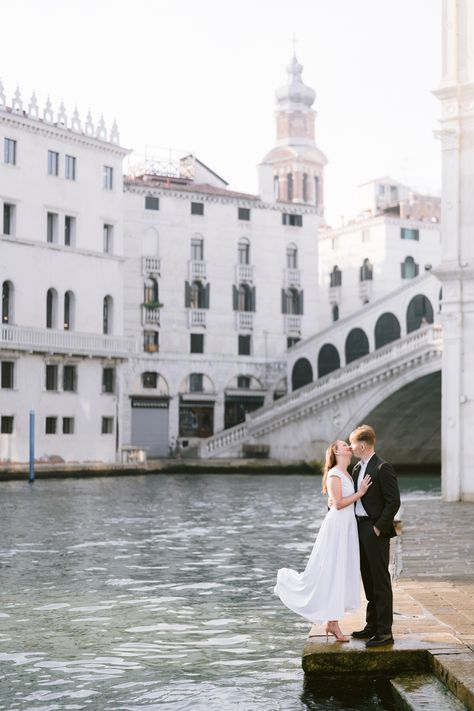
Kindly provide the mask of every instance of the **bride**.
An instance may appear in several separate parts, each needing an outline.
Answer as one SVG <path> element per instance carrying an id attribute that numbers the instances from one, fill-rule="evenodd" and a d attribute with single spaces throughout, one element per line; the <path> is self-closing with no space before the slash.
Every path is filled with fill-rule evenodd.
<path id="1" fill-rule="evenodd" d="M 364 478 L 356 493 L 352 478 L 347 469 L 352 456 L 352 448 L 340 439 L 327 448 L 322 485 L 323 494 L 328 494 L 332 504 L 321 526 L 305 569 L 302 573 L 285 568 L 279 570 L 274 591 L 288 608 L 313 623 L 326 621 L 326 639 L 330 633 L 340 642 L 346 642 L 350 639 L 342 634 L 338 621 L 346 611 L 360 608 L 360 578 L 358 533 L 353 504 L 364 495 L 372 482 L 369 475 Z"/>

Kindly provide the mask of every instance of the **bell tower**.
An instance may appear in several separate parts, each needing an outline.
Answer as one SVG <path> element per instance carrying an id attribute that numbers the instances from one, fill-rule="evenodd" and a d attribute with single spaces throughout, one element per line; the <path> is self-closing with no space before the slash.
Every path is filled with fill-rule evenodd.
<path id="1" fill-rule="evenodd" d="M 316 113 L 312 108 L 316 95 L 313 89 L 305 85 L 302 79 L 303 66 L 298 62 L 295 53 L 287 67 L 288 81 L 276 91 L 276 139 L 275 146 L 264 158 L 259 167 L 260 193 L 264 199 L 315 205 L 319 208 L 319 214 L 323 217 L 324 191 L 324 167 L 328 161 L 315 143 L 315 121 Z"/>

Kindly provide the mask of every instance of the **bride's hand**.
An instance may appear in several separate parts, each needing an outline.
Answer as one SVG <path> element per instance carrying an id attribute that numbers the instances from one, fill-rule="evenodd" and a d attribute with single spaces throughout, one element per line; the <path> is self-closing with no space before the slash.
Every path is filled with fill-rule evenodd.
<path id="1" fill-rule="evenodd" d="M 365 475 L 363 479 L 358 488 L 358 491 L 361 492 L 361 496 L 364 496 L 368 489 L 371 485 L 373 483 L 371 479 L 370 475 Z"/>

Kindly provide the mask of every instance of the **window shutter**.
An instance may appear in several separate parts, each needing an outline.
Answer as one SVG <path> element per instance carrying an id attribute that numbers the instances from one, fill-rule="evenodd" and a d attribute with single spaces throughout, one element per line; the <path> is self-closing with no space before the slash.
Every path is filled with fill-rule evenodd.
<path id="1" fill-rule="evenodd" d="M 304 294 L 303 290 L 299 292 L 298 297 L 298 314 L 303 315 L 304 309 Z"/>
<path id="2" fill-rule="evenodd" d="M 190 284 L 187 280 L 185 283 L 185 307 L 189 308 L 191 305 L 191 286 Z"/>
<path id="3" fill-rule="evenodd" d="M 281 293 L 282 301 L 282 314 L 287 314 L 287 298 L 285 289 L 282 289 Z"/>
<path id="4" fill-rule="evenodd" d="M 400 265 L 401 269 L 401 277 L 402 279 L 405 278 L 405 264 L 403 261 Z"/>
<path id="5" fill-rule="evenodd" d="M 204 290 L 204 308 L 209 309 L 210 305 L 210 283 L 207 283 Z"/>
<path id="6" fill-rule="evenodd" d="M 250 311 L 255 312 L 256 310 L 256 288 L 254 285 L 251 289 L 250 294 Z"/>
<path id="7" fill-rule="evenodd" d="M 419 272 L 419 264 L 415 264 L 415 276 L 418 276 Z"/>
<path id="8" fill-rule="evenodd" d="M 233 294 L 233 310 L 236 311 L 238 310 L 238 299 L 239 295 L 238 292 L 238 288 L 234 285 L 232 286 Z"/>

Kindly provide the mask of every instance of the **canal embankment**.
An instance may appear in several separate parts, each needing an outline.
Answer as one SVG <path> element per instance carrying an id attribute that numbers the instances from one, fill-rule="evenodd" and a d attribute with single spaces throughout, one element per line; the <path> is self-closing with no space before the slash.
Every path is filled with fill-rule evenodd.
<path id="1" fill-rule="evenodd" d="M 394 682 L 408 698 L 416 698 L 427 685 L 429 676 L 434 677 L 432 694 L 437 680 L 442 681 L 452 694 L 469 709 L 474 710 L 474 540 L 472 533 L 474 518 L 474 503 L 466 502 L 446 503 L 437 498 L 413 499 L 407 497 L 402 506 L 403 523 L 400 537 L 393 541 L 392 557 L 394 602 L 394 645 L 368 651 L 362 641 L 352 640 L 344 645 L 326 640 L 322 627 L 313 625 L 303 652 L 303 668 L 310 674 L 349 673 L 365 671 L 401 673 L 402 677 Z M 341 625 L 345 634 L 364 626 L 364 609 L 346 616 Z M 418 681 L 405 682 L 402 676 L 407 673 L 417 674 Z"/>

